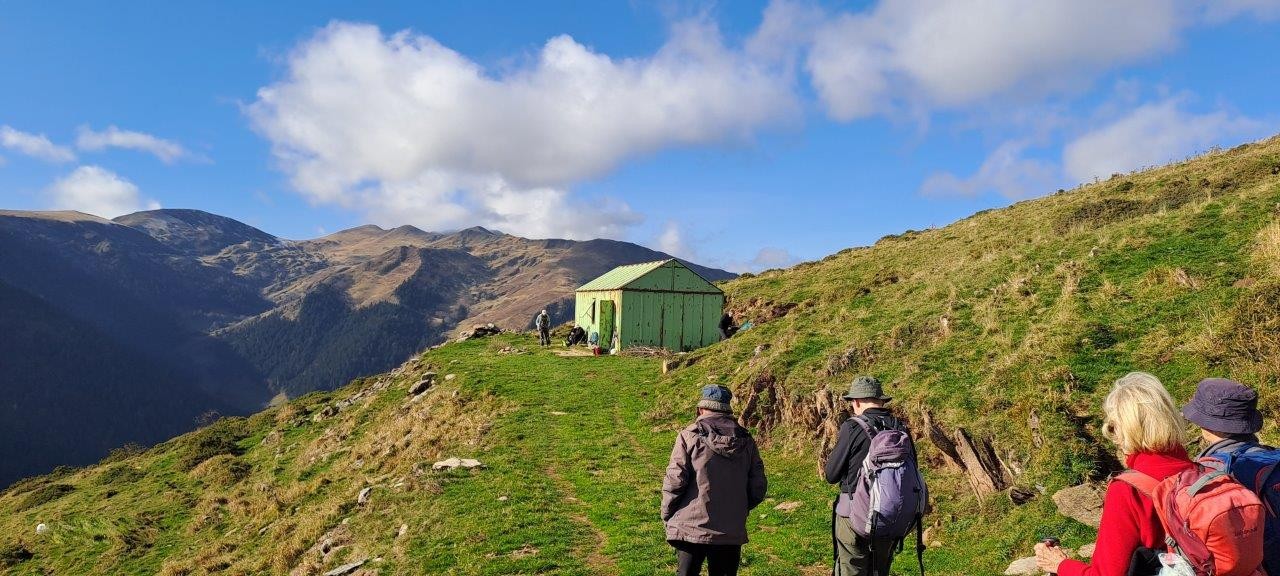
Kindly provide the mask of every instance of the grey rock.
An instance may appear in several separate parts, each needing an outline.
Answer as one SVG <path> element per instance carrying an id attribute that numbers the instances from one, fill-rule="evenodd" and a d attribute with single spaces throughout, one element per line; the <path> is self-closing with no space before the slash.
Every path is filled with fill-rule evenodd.
<path id="1" fill-rule="evenodd" d="M 1063 489 L 1053 494 L 1052 499 L 1061 514 L 1096 529 L 1100 526 L 1102 513 L 1103 495 L 1102 487 L 1092 484 L 1083 484 L 1078 486 Z"/>
<path id="2" fill-rule="evenodd" d="M 366 560 L 360 560 L 358 561 L 343 565 L 336 568 L 325 573 L 324 576 L 345 576 L 354 572 L 368 561 Z"/>
<path id="3" fill-rule="evenodd" d="M 803 503 L 799 501 L 787 501 L 774 506 L 774 509 L 779 511 L 786 512 L 791 512 L 801 507 Z"/>
<path id="4" fill-rule="evenodd" d="M 461 465 L 461 460 L 457 458 L 449 458 L 445 460 L 435 462 L 432 466 L 432 470 L 447 470 L 456 468 Z"/>
<path id="5" fill-rule="evenodd" d="M 1036 563 L 1036 559 L 1033 555 L 1032 557 L 1021 558 L 1016 560 L 1011 563 L 1003 574 L 1007 576 L 1030 576 L 1037 575 L 1042 573 Z"/>
<path id="6" fill-rule="evenodd" d="M 1014 561 L 1009 567 L 1004 574 L 1009 575 L 1019 574 L 1032 575 L 1045 574 L 1038 567 L 1035 562 L 1035 556 L 1023 558 Z M 1092 555 L 1094 551 L 1094 544 L 1089 544 L 1080 548 L 1079 553 L 1067 547 L 1060 549 L 1070 558 L 1089 559 Z"/>
<path id="7" fill-rule="evenodd" d="M 428 390 L 434 383 L 436 373 L 428 372 L 417 382 L 410 386 L 408 392 L 410 396 L 415 396 Z"/>
<path id="8" fill-rule="evenodd" d="M 364 505 L 368 503 L 370 499 L 371 495 L 372 487 L 367 487 L 359 492 L 357 501 L 358 505 Z"/>
<path id="9" fill-rule="evenodd" d="M 482 468 L 485 466 L 479 460 L 471 459 L 461 459 L 454 457 L 436 462 L 432 465 L 433 470 L 449 470 L 459 468 L 469 469 Z"/>

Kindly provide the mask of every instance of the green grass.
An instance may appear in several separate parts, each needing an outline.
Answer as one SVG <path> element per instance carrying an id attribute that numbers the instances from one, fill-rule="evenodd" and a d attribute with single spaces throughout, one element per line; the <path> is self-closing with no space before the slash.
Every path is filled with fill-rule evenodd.
<path id="1" fill-rule="evenodd" d="M 1072 548 L 1092 540 L 1093 530 L 1056 514 L 1049 495 L 1061 488 L 1104 476 L 1119 463 L 1098 429 L 1099 407 L 1111 381 L 1133 369 L 1153 371 L 1183 400 L 1203 376 L 1228 375 L 1258 387 L 1268 423 L 1264 438 L 1280 440 L 1280 222 L 1280 138 L 982 213 L 944 228 L 885 237 L 873 247 L 847 250 L 818 261 L 726 283 L 730 309 L 757 325 L 730 340 L 681 357 L 680 368 L 663 376 L 658 358 L 561 357 L 537 348 L 532 338 L 512 335 L 443 346 L 389 374 L 359 379 L 339 391 L 310 394 L 245 419 L 228 419 L 142 452 L 126 449 L 91 467 L 25 480 L 0 493 L 0 565 L 7 574 L 313 574 L 359 558 L 376 574 L 658 574 L 671 572 L 674 560 L 657 516 L 663 470 L 677 430 L 690 420 L 696 390 L 712 381 L 732 388 L 756 433 L 766 461 L 772 498 L 751 515 L 743 574 L 825 574 L 830 557 L 829 504 L 835 491 L 818 476 L 818 465 L 842 416 L 830 404 L 855 373 L 873 373 L 889 384 L 896 410 L 921 432 L 926 416 L 942 430 L 986 442 L 1013 472 L 1013 486 L 1043 494 L 1018 507 L 1003 493 L 975 495 L 964 475 L 925 437 L 919 443 L 932 493 L 930 575 L 996 574 L 1043 536 L 1058 536 Z M 431 462 L 451 456 L 479 458 L 488 467 L 473 471 L 433 472 Z M 405 391 L 429 369 L 441 375 L 431 390 L 411 402 Z M 915 573 L 908 553 L 894 567 L 899 575 Z M 765 319 L 762 311 L 794 303 L 783 317 Z M 792 513 L 773 509 L 784 500 L 803 503 Z M 372 488 L 368 505 L 355 503 L 363 488 Z M 511 345 L 527 353 L 502 354 Z"/>

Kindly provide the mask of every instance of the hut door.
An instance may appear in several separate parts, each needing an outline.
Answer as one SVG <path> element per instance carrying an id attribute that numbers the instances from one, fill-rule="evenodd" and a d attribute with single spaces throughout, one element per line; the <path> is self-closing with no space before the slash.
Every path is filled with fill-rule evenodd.
<path id="1" fill-rule="evenodd" d="M 615 320 L 615 303 L 611 300 L 600 300 L 598 322 L 600 338 L 599 345 L 603 348 L 607 349 L 611 347 L 614 334 Z"/>

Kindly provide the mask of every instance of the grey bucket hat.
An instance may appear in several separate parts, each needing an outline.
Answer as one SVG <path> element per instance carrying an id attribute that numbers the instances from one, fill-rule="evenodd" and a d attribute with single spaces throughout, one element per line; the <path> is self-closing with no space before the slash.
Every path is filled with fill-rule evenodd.
<path id="1" fill-rule="evenodd" d="M 732 393 L 728 388 L 718 385 L 706 385 L 701 390 L 700 398 L 697 407 L 719 412 L 731 413 L 730 403 L 732 398 Z"/>
<path id="2" fill-rule="evenodd" d="M 1191 401 L 1182 409 L 1182 414 L 1191 422 L 1209 431 L 1232 434 L 1252 434 L 1261 430 L 1263 423 L 1262 414 L 1256 409 L 1258 396 L 1256 392 L 1243 384 L 1224 378 L 1211 378 L 1200 381 Z"/>
<path id="3" fill-rule="evenodd" d="M 845 400 L 866 399 L 876 399 L 885 402 L 892 400 L 893 398 L 884 394 L 881 382 L 876 378 L 872 376 L 860 375 L 855 378 L 851 384 L 849 390 L 840 397 Z"/>

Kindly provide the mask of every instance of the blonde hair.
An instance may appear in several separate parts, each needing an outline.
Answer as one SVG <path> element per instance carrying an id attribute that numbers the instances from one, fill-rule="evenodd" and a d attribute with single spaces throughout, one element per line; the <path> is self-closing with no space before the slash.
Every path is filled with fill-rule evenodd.
<path id="1" fill-rule="evenodd" d="M 1145 372 L 1132 372 L 1115 381 L 1103 405 L 1105 417 L 1103 431 L 1107 438 L 1116 444 L 1120 451 L 1125 454 L 1144 452 L 1167 452 L 1185 444 L 1186 424 L 1169 393 L 1157 377 Z"/>

